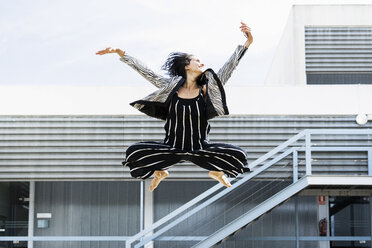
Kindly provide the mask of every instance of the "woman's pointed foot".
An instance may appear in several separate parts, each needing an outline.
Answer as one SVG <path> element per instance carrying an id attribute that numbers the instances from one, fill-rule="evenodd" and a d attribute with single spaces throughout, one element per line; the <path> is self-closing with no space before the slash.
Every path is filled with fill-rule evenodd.
<path id="1" fill-rule="evenodd" d="M 232 187 L 232 186 L 226 176 L 221 170 L 221 172 L 217 171 L 210 171 L 209 174 L 210 177 L 218 181 L 222 184 L 227 187 Z"/>
<path id="2" fill-rule="evenodd" d="M 154 177 L 150 184 L 149 191 L 151 192 L 158 186 L 161 181 L 167 177 L 168 177 L 169 173 L 166 171 L 155 171 L 154 173 Z"/>

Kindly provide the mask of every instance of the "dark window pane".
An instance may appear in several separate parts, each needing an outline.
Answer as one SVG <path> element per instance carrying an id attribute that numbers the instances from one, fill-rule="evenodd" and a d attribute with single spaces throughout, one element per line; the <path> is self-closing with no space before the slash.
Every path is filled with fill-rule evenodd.
<path id="1" fill-rule="evenodd" d="M 334 248 L 352 248 L 350 247 L 357 248 L 362 248 L 371 247 L 370 245 L 370 241 L 366 241 L 360 240 L 362 241 L 331 241 L 331 247 Z"/>
<path id="2" fill-rule="evenodd" d="M 370 236 L 370 212 L 369 197 L 330 197 L 329 199 L 330 203 L 329 207 L 330 223 L 330 231 L 331 235 L 336 237 L 341 236 Z M 358 241 L 331 241 L 331 248 L 342 247 L 370 247 L 367 241 L 362 240 Z"/>
<path id="3" fill-rule="evenodd" d="M 27 248 L 28 246 L 27 247 L 27 242 L 25 241 L 0 241 L 0 248 Z"/>
<path id="4" fill-rule="evenodd" d="M 0 182 L 0 236 L 27 236 L 28 232 L 28 219 L 29 197 L 29 183 L 25 182 Z"/>
<path id="5" fill-rule="evenodd" d="M 327 73 L 308 73 L 307 76 L 307 84 L 340 84 L 372 84 L 372 73 L 339 73 L 335 74 Z"/>

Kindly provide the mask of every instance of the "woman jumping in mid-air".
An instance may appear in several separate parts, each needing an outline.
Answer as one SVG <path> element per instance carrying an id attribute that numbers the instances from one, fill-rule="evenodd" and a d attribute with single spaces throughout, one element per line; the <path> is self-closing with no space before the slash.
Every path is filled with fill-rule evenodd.
<path id="1" fill-rule="evenodd" d="M 233 54 L 216 74 L 212 69 L 203 70 L 204 66 L 197 57 L 190 54 L 175 52 L 170 54 L 162 68 L 167 71 L 170 77 L 166 78 L 156 74 L 139 61 L 119 49 L 109 48 L 97 52 L 96 54 L 101 55 L 109 53 L 116 53 L 120 56 L 120 60 L 127 64 L 160 89 L 144 98 L 130 104 L 136 108 L 148 115 L 165 121 L 165 139 L 161 142 L 151 141 L 139 142 L 132 145 L 126 150 L 126 157 L 122 164 L 129 167 L 131 175 L 136 178 L 145 179 L 154 174 L 154 178 L 150 185 L 150 191 L 154 190 L 162 180 L 168 176 L 167 169 L 178 162 L 189 161 L 209 171 L 209 176 L 227 187 L 232 187 L 225 174 L 231 177 L 237 177 L 239 173 L 243 173 L 249 171 L 246 152 L 238 146 L 222 143 L 210 143 L 208 139 L 210 128 L 208 121 L 216 116 L 229 115 L 225 97 L 224 86 L 247 49 L 253 41 L 250 28 L 242 21 L 240 28 L 247 38 L 244 46 L 239 44 Z"/>

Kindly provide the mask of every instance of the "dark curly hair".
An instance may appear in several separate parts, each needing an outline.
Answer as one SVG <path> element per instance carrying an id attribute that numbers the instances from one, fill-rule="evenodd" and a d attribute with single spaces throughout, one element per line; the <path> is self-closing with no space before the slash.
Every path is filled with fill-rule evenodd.
<path id="1" fill-rule="evenodd" d="M 185 66 L 190 64 L 191 59 L 194 55 L 186 53 L 180 52 L 173 52 L 168 55 L 168 56 L 167 60 L 161 68 L 162 69 L 167 71 L 167 74 L 173 77 L 176 76 L 181 76 L 186 79 L 186 73 Z M 197 84 L 201 86 L 205 85 L 207 80 L 205 76 L 205 72 L 209 70 L 207 70 L 201 74 L 196 80 Z"/>
<path id="2" fill-rule="evenodd" d="M 193 55 L 187 53 L 179 52 L 173 52 L 168 55 L 168 57 L 165 63 L 164 64 L 161 68 L 161 69 L 166 70 L 168 75 L 172 76 L 181 76 L 185 78 L 186 78 L 186 73 L 185 66 L 190 64 Z"/>

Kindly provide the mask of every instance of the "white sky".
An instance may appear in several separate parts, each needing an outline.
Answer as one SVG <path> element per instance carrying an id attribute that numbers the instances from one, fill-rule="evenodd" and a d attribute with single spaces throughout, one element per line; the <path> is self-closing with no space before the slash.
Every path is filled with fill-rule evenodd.
<path id="1" fill-rule="evenodd" d="M 99 56 L 94 53 L 109 46 L 121 48 L 144 62 L 155 71 L 163 73 L 160 68 L 169 53 L 173 51 L 182 51 L 195 54 L 209 67 L 217 70 L 231 54 L 238 44 L 243 44 L 245 39 L 239 28 L 240 20 L 244 20 L 252 29 L 254 42 L 245 55 L 230 81 L 233 86 L 244 85 L 263 84 L 267 72 L 287 19 L 292 4 L 372 4 L 371 0 L 360 1 L 322 0 L 317 1 L 293 0 L 213 0 L 208 1 L 198 0 L 179 1 L 169 0 L 146 1 L 142 0 L 131 1 L 117 0 L 87 0 L 83 1 L 75 0 L 52 1 L 46 0 L 14 0 L 2 1 L 0 9 L 0 85 L 109 85 L 113 86 L 128 85 L 144 85 L 148 83 L 120 60 L 117 54 Z"/>

